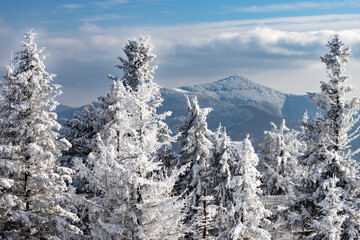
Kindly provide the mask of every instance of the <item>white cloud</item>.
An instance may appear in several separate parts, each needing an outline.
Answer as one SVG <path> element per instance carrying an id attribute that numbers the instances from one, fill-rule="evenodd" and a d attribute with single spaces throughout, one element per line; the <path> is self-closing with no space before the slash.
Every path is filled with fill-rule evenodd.
<path id="1" fill-rule="evenodd" d="M 234 74 L 247 76 L 268 86 L 290 93 L 304 93 L 308 91 L 316 91 L 319 85 L 320 76 L 326 77 L 325 68 L 320 69 L 322 65 L 318 57 L 327 52 L 325 44 L 338 32 L 347 44 L 354 45 L 352 49 L 360 48 L 360 29 L 352 26 L 359 23 L 360 15 L 343 16 L 339 15 L 324 16 L 238 21 L 233 21 L 190 25 L 129 28 L 102 28 L 89 24 L 83 26 L 75 38 L 79 38 L 85 47 L 78 47 L 72 58 L 80 64 L 103 61 L 101 68 L 105 70 L 107 64 L 111 72 L 120 75 L 119 71 L 111 67 L 118 63 L 116 57 L 122 53 L 122 48 L 129 37 L 147 34 L 151 35 L 157 57 L 156 62 L 159 66 L 156 75 L 156 79 L 160 84 L 168 87 L 213 81 L 219 78 Z M 56 53 L 57 58 L 69 58 L 68 51 Z M 347 29 L 347 24 L 350 20 L 354 22 Z M 72 49 L 70 40 L 68 49 Z M 104 76 L 109 72 L 105 72 L 101 74 Z M 294 87 L 300 83 L 301 87 Z M 314 69 L 313 65 L 319 66 Z"/>
<path id="2" fill-rule="evenodd" d="M 160 65 L 155 75 L 156 81 L 163 86 L 170 87 L 214 81 L 227 76 L 235 74 L 246 76 L 256 81 L 288 93 L 304 93 L 308 91 L 317 91 L 320 80 L 326 80 L 326 71 L 318 56 L 325 54 L 329 50 L 324 46 L 337 32 L 346 43 L 353 46 L 354 59 L 360 59 L 360 15 L 329 15 L 322 16 L 265 19 L 218 22 L 191 25 L 138 27 L 134 28 L 118 27 L 104 28 L 92 23 L 85 23 L 77 31 L 52 33 L 44 31 L 39 33 L 39 46 L 45 46 L 50 56 L 46 62 L 49 69 L 58 75 L 57 79 L 64 87 L 64 94 L 60 100 L 65 104 L 80 105 L 87 103 L 106 91 L 111 83 L 106 78 L 106 74 L 121 75 L 120 71 L 114 67 L 118 62 L 117 57 L 122 54 L 122 49 L 129 38 L 140 35 L 151 35 L 156 55 L 156 64 Z M 349 63 L 349 74 L 360 76 L 360 69 L 352 66 L 358 66 L 357 62 Z M 0 49 L 5 49 L 10 42 L 20 42 L 20 38 L 12 38 L 11 41 L 1 42 Z M 8 61 L 8 57 L 4 55 L 0 57 L 0 62 Z"/>
<path id="3" fill-rule="evenodd" d="M 71 10 L 74 9 L 78 9 L 83 7 L 83 5 L 81 4 L 65 4 L 57 6 L 60 8 L 71 9 Z"/>
<path id="4" fill-rule="evenodd" d="M 85 22 L 94 22 L 110 20 L 114 20 L 126 18 L 124 16 L 116 14 L 105 14 L 103 15 L 98 15 L 90 17 L 80 19 L 80 21 Z"/>
<path id="5" fill-rule="evenodd" d="M 272 12 L 295 11 L 299 11 L 307 9 L 332 9 L 340 7 L 359 7 L 360 5 L 359 1 L 324 1 L 316 2 L 312 1 L 309 1 L 305 2 L 295 2 L 284 4 L 273 4 L 263 5 L 259 6 L 255 5 L 248 7 L 232 8 L 232 11 L 247 12 L 263 12 L 261 13 L 268 12 Z"/>
<path id="6" fill-rule="evenodd" d="M 120 4 L 124 4 L 128 3 L 128 0 L 106 0 L 104 1 L 100 1 L 95 3 L 98 5 L 98 6 L 106 8 L 116 5 Z"/>
<path id="7" fill-rule="evenodd" d="M 318 8 L 325 4 L 323 4 L 316 2 L 296 2 L 298 3 L 282 4 L 275 4 L 256 6 L 255 4 L 254 6 L 238 8 L 237 11 L 248 12 L 272 12 L 285 11 L 302 9 L 307 8 Z"/>

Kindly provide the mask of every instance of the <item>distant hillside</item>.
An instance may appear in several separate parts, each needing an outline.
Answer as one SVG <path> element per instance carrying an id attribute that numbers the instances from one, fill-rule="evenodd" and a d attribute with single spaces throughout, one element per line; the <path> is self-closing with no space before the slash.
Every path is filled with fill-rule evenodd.
<path id="1" fill-rule="evenodd" d="M 272 114 L 281 116 L 281 109 L 287 97 L 282 93 L 254 82 L 246 78 L 242 77 L 234 76 L 229 77 L 212 83 L 179 88 L 191 92 L 192 92 L 198 95 L 212 95 L 212 94 L 222 102 L 226 102 L 235 105 L 239 106 L 241 105 L 252 106 Z"/>
<path id="2" fill-rule="evenodd" d="M 201 107 L 210 107 L 214 110 L 209 114 L 208 119 L 209 128 L 214 130 L 218 127 L 220 123 L 225 126 L 230 137 L 234 140 L 243 140 L 248 132 L 255 146 L 262 142 L 264 130 L 270 130 L 270 121 L 279 124 L 282 118 L 286 119 L 289 127 L 294 128 L 298 128 L 298 121 L 302 119 L 303 114 L 307 110 L 310 116 L 314 115 L 316 110 L 311 102 L 304 96 L 285 94 L 254 82 L 244 77 L 230 76 L 230 77 L 211 83 L 192 86 L 187 86 L 174 89 L 165 88 L 161 89 L 161 93 L 164 100 L 163 105 L 159 108 L 159 112 L 172 111 L 172 116 L 165 120 L 174 132 L 176 125 L 180 124 L 175 118 L 186 115 L 187 108 L 185 96 L 192 97 L 196 96 Z M 76 110 L 81 110 L 82 108 L 76 109 L 62 106 L 57 109 L 60 122 L 62 124 L 64 118 L 70 119 Z"/>
<path id="3" fill-rule="evenodd" d="M 243 140 L 248 132 L 255 146 L 262 142 L 263 138 L 263 132 L 270 129 L 270 121 L 279 124 L 282 119 L 285 118 L 289 127 L 299 129 L 298 122 L 302 117 L 306 110 L 310 116 L 314 116 L 316 110 L 313 104 L 306 96 L 302 96 L 282 93 L 254 82 L 244 77 L 230 76 L 230 77 L 211 83 L 192 86 L 181 87 L 177 89 L 171 89 L 163 88 L 161 92 L 164 99 L 163 106 L 158 110 L 161 112 L 169 110 L 173 112 L 172 117 L 166 121 L 174 131 L 174 126 L 179 124 L 176 118 L 185 115 L 187 110 L 185 96 L 191 97 L 196 96 L 201 107 L 210 107 L 214 110 L 209 114 L 208 119 L 209 128 L 215 130 L 220 123 L 227 128 L 227 132 L 233 140 Z"/>

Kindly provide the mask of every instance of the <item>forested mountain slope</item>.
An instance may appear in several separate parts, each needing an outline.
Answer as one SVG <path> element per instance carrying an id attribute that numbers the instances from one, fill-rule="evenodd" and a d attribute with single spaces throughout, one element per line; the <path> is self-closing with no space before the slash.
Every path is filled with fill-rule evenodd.
<path id="1" fill-rule="evenodd" d="M 303 113 L 307 110 L 310 117 L 315 114 L 316 109 L 312 103 L 305 95 L 299 95 L 285 94 L 252 81 L 244 77 L 234 76 L 210 83 L 191 86 L 186 86 L 174 89 L 168 88 L 162 88 L 161 93 L 164 100 L 163 105 L 159 108 L 159 112 L 172 111 L 172 116 L 167 118 L 166 121 L 172 130 L 175 131 L 175 126 L 180 123 L 175 119 L 185 115 L 187 110 L 185 96 L 197 96 L 200 106 L 213 108 L 208 117 L 209 128 L 215 130 L 220 123 L 225 126 L 230 137 L 234 140 L 243 140 L 248 132 L 255 147 L 262 142 L 264 130 L 270 130 L 270 122 L 278 123 L 284 118 L 290 128 L 299 128 L 298 121 L 302 119 Z M 62 123 L 64 118 L 71 119 L 74 112 L 83 108 L 71 108 L 60 105 L 57 109 L 60 123 Z"/>

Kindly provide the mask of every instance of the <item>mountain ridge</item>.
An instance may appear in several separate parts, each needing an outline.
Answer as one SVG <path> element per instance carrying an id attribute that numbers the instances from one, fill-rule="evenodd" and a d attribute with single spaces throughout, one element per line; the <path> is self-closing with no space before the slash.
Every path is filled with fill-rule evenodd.
<path id="1" fill-rule="evenodd" d="M 281 92 L 270 88 L 258 83 L 252 81 L 245 77 L 240 77 L 236 75 L 232 75 L 232 76 L 210 83 L 203 84 L 191 86 L 180 87 L 180 89 L 200 94 L 205 94 L 216 93 L 216 96 L 218 96 L 220 101 L 229 102 L 229 103 L 247 105 L 259 108 L 270 113 L 275 113 L 281 116 L 281 109 L 284 103 L 286 98 L 286 94 L 281 93 Z"/>
<path id="2" fill-rule="evenodd" d="M 252 81 L 249 78 L 233 75 L 211 83 L 199 84 L 192 86 L 185 86 L 177 88 L 161 88 L 161 94 L 164 100 L 162 106 L 158 108 L 158 112 L 172 111 L 172 115 L 165 120 L 173 132 L 176 130 L 175 126 L 181 124 L 175 119 L 186 115 L 187 108 L 185 96 L 198 98 L 200 107 L 210 107 L 213 109 L 208 116 L 208 124 L 210 129 L 214 130 L 218 127 L 220 123 L 227 128 L 228 134 L 233 140 L 242 140 L 249 133 L 255 147 L 262 142 L 263 136 L 263 132 L 270 129 L 270 121 L 279 124 L 284 117 L 289 127 L 299 129 L 298 123 L 305 111 L 308 111 L 310 117 L 317 111 L 311 101 L 304 95 L 285 94 L 281 92 Z M 66 111 L 58 111 L 59 119 L 62 124 L 65 118 L 70 119 L 75 111 L 81 111 L 83 107 L 70 109 L 66 107 L 61 107 Z"/>
<path id="3" fill-rule="evenodd" d="M 215 82 L 177 88 L 161 88 L 161 93 L 164 100 L 162 105 L 158 109 L 159 114 L 166 111 L 171 111 L 172 115 L 164 120 L 173 132 L 176 133 L 176 125 L 181 124 L 176 119 L 187 114 L 187 105 L 185 96 L 198 98 L 199 104 L 201 108 L 210 107 L 213 109 L 209 114 L 207 120 L 209 128 L 214 131 L 220 124 L 227 128 L 227 133 L 233 141 L 242 141 L 248 133 L 256 151 L 259 151 L 259 144 L 263 142 L 264 135 L 264 131 L 271 129 L 270 121 L 278 125 L 284 118 L 288 127 L 294 129 L 300 130 L 299 121 L 303 119 L 303 115 L 306 110 L 311 120 L 319 110 L 315 108 L 314 103 L 308 99 L 306 95 L 286 94 L 254 82 L 246 78 L 234 75 L 227 78 L 221 79 Z M 66 119 L 72 119 L 75 111 L 81 111 L 85 106 L 74 108 L 64 105 L 60 105 L 57 109 L 59 123 L 63 124 Z M 356 149 L 360 147 L 360 137 L 352 143 L 352 150 Z M 360 156 L 356 158 L 360 160 Z"/>

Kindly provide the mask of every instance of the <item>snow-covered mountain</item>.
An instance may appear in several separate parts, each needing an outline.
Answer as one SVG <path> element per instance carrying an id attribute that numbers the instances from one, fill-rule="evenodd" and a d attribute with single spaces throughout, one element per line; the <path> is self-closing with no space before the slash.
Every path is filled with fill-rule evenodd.
<path id="1" fill-rule="evenodd" d="M 173 112 L 172 117 L 167 120 L 169 124 L 172 128 L 179 123 L 175 119 L 186 114 L 186 101 L 185 96 L 193 97 L 197 96 L 201 107 L 210 107 L 214 109 L 208 116 L 209 129 L 216 129 L 220 123 L 226 127 L 228 133 L 233 140 L 242 140 L 248 132 L 255 146 L 262 141 L 264 130 L 270 129 L 270 121 L 279 124 L 282 118 L 285 118 L 289 127 L 294 128 L 299 128 L 298 121 L 302 119 L 303 114 L 307 110 L 310 116 L 314 115 L 316 110 L 313 104 L 304 96 L 285 94 L 254 82 L 244 77 L 230 76 L 230 77 L 211 83 L 183 87 L 176 89 L 171 89 L 163 88 L 161 93 L 164 99 L 163 106 L 158 110 L 163 111 L 169 110 Z"/>
<path id="2" fill-rule="evenodd" d="M 234 76 L 229 77 L 212 83 L 185 87 L 179 88 L 188 92 L 192 92 L 198 95 L 212 95 L 219 99 L 220 101 L 230 103 L 236 105 L 242 105 L 251 106 L 262 110 L 272 114 L 281 115 L 281 109 L 285 102 L 286 96 L 280 92 L 264 86 L 260 84 L 254 82 L 246 78 L 242 77 Z"/>
<path id="3" fill-rule="evenodd" d="M 210 107 L 214 110 L 208 116 L 209 129 L 216 129 L 220 123 L 226 127 L 228 133 L 233 140 L 243 140 L 248 132 L 255 146 L 262 141 L 264 130 L 270 129 L 270 121 L 279 124 L 282 118 L 285 118 L 289 127 L 294 128 L 298 128 L 298 122 L 307 109 L 310 116 L 316 111 L 312 103 L 305 96 L 285 94 L 254 82 L 244 77 L 235 76 L 231 76 L 212 83 L 181 87 L 174 89 L 164 88 L 160 90 L 164 99 L 163 105 L 159 110 L 160 112 L 169 111 L 173 112 L 172 116 L 166 119 L 172 130 L 175 130 L 175 126 L 179 124 L 176 118 L 185 115 L 187 110 L 186 100 L 185 96 L 192 97 L 196 96 L 201 107 Z M 67 118 L 71 118 L 74 111 L 80 109 L 71 109 L 64 107 L 58 108 L 59 119 Z"/>

